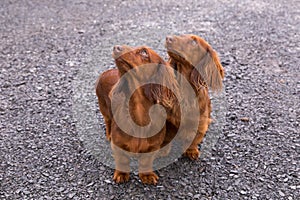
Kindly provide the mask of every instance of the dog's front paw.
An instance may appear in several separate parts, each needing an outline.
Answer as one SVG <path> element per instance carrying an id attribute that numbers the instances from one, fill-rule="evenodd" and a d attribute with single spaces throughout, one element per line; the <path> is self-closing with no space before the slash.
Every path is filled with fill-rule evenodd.
<path id="1" fill-rule="evenodd" d="M 123 183 L 129 181 L 129 173 L 125 172 L 120 172 L 122 171 L 115 170 L 114 174 L 113 179 L 116 183 Z"/>
<path id="2" fill-rule="evenodd" d="M 149 172 L 147 173 L 139 173 L 139 176 L 141 180 L 144 184 L 151 184 L 156 185 L 158 181 L 159 178 L 158 177 L 154 172 Z"/>
<path id="3" fill-rule="evenodd" d="M 200 154 L 199 150 L 196 148 L 190 148 L 192 149 L 187 149 L 185 153 L 184 152 L 184 156 L 185 156 L 192 160 L 197 160 Z"/>

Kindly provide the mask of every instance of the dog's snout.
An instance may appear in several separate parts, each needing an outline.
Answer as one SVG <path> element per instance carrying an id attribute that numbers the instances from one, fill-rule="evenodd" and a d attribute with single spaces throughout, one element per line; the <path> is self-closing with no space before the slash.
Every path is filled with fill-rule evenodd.
<path id="1" fill-rule="evenodd" d="M 175 39 L 171 36 L 167 36 L 166 39 L 167 44 L 168 43 L 172 43 L 174 40 Z"/>
<path id="2" fill-rule="evenodd" d="M 123 47 L 119 45 L 117 45 L 113 47 L 113 51 L 116 52 L 122 52 L 123 51 Z"/>

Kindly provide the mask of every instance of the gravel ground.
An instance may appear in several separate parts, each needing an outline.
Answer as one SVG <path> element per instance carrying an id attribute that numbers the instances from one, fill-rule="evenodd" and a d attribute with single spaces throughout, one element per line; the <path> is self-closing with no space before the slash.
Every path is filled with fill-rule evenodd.
<path id="1" fill-rule="evenodd" d="M 299 167 L 300 163 L 299 110 L 300 64 L 299 60 L 300 48 L 299 2 L 279 0 L 266 1 L 252 0 L 239 1 L 209 0 L 177 2 L 172 0 L 153 3 L 141 1 L 104 1 L 100 3 L 94 0 L 54 1 L 14 1 L 2 0 L 0 4 L 0 58 L 0 199 L 250 199 L 300 199 Z M 141 184 L 136 175 L 132 174 L 129 183 L 118 185 L 112 182 L 113 169 L 106 166 L 85 146 L 77 129 L 72 109 L 73 103 L 72 98 L 78 92 L 73 84 L 81 69 L 96 66 L 98 72 L 94 72 L 95 78 L 99 72 L 114 66 L 111 56 L 112 46 L 116 44 L 143 45 L 151 46 L 162 55 L 166 55 L 163 45 L 166 34 L 192 33 L 202 36 L 218 51 L 226 72 L 225 86 L 226 98 L 226 120 L 219 132 L 219 139 L 211 156 L 192 162 L 185 158 L 179 158 L 178 161 L 158 171 L 160 178 L 158 186 L 146 186 Z M 95 104 L 94 111 L 98 110 Z"/>

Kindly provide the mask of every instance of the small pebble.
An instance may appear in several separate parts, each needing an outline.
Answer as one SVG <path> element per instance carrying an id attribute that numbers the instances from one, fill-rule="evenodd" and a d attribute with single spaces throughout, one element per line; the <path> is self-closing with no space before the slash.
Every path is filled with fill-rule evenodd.
<path id="1" fill-rule="evenodd" d="M 281 191 L 279 190 L 278 192 L 280 196 L 285 197 L 285 194 Z"/>

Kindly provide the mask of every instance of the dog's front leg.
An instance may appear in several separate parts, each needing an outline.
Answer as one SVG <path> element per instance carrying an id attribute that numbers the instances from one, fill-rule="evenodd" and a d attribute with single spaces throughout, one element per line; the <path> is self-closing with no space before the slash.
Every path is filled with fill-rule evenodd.
<path id="1" fill-rule="evenodd" d="M 149 153 L 145 154 L 142 154 L 139 158 L 138 160 L 139 164 L 139 176 L 141 180 L 144 184 L 152 184 L 156 185 L 158 181 L 159 178 L 158 177 L 153 171 L 153 162 L 155 158 L 155 154 L 153 153 Z"/>
<path id="2" fill-rule="evenodd" d="M 112 145 L 113 154 L 115 162 L 115 171 L 113 176 L 113 180 L 117 183 L 123 183 L 129 181 L 130 173 L 130 159 L 128 155 L 122 150 L 119 149 L 119 147 Z"/>
<path id="3" fill-rule="evenodd" d="M 185 152 L 184 155 L 191 159 L 192 160 L 197 160 L 200 154 L 200 152 L 198 148 L 198 145 L 202 142 L 204 138 L 210 122 L 210 120 L 209 118 L 205 118 L 199 122 L 199 124 L 196 136 L 195 137 L 193 140 L 193 141 L 189 147 Z"/>

